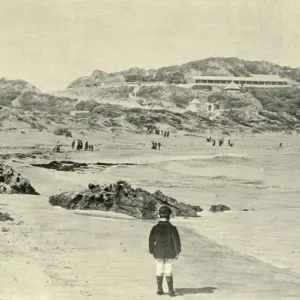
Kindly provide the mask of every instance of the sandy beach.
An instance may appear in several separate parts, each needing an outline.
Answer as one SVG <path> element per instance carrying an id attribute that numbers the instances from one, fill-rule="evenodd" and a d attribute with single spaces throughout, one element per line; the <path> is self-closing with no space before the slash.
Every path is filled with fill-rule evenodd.
<path id="1" fill-rule="evenodd" d="M 63 152 L 54 154 L 50 151 L 57 140 L 56 136 L 36 133 L 5 135 L 6 144 L 1 149 L 2 154 L 12 154 L 5 162 L 21 172 L 32 184 L 41 195 L 37 196 L 19 195 L 0 195 L 0 208 L 14 217 L 14 221 L 1 223 L 0 299 L 152 299 L 156 298 L 155 261 L 148 252 L 148 234 L 155 221 L 136 220 L 124 215 L 91 211 L 70 211 L 51 206 L 48 201 L 49 196 L 65 191 L 82 190 L 90 183 L 107 183 L 122 179 L 128 181 L 134 186 L 153 191 L 158 189 L 182 202 L 200 205 L 204 210 L 198 219 L 175 218 L 171 220 L 178 228 L 182 237 L 183 251 L 175 266 L 174 274 L 175 288 L 179 298 L 190 299 L 300 299 L 299 282 L 300 243 L 296 241 L 299 234 L 299 189 L 297 185 L 299 173 L 297 156 L 299 145 L 298 136 L 272 135 L 249 137 L 233 137 L 237 146 L 233 149 L 213 147 L 205 141 L 204 137 L 178 135 L 162 141 L 162 151 L 150 150 L 150 143 L 154 136 L 127 134 L 116 135 L 109 140 L 110 133 L 85 137 L 95 144 L 96 152 L 80 152 L 69 150 L 72 139 L 62 138 Z M 101 167 L 93 165 L 88 169 L 75 172 L 63 172 L 30 166 L 31 163 L 48 162 L 52 160 L 66 160 L 90 163 L 102 162 L 135 164 L 130 166 L 120 166 Z M 232 210 L 228 213 L 212 214 L 208 211 L 210 205 L 220 203 L 230 206 Z M 17 158 L 11 153 L 35 153 L 35 157 Z M 275 147 L 280 138 L 285 147 L 279 150 Z M 243 212 L 244 207 L 251 211 Z"/>

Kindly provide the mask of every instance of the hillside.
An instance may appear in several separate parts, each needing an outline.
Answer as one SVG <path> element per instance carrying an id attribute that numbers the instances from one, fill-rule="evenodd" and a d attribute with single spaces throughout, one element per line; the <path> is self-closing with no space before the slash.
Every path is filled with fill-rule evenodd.
<path id="1" fill-rule="evenodd" d="M 138 68 L 133 68 L 123 72 L 107 74 L 97 70 L 89 77 L 80 78 L 73 82 L 76 87 L 48 94 L 43 93 L 35 87 L 24 81 L 0 79 L 0 129 L 5 130 L 19 130 L 26 129 L 54 131 L 58 128 L 64 128 L 74 131 L 96 131 L 100 130 L 146 132 L 148 128 L 167 129 L 174 132 L 179 131 L 199 132 L 216 131 L 223 133 L 237 132 L 294 131 L 299 131 L 300 117 L 300 89 L 295 87 L 264 89 L 248 88 L 240 93 L 235 94 L 224 92 L 221 88 L 205 89 L 190 85 L 189 88 L 178 85 L 141 85 L 135 96 L 131 96 L 135 85 L 115 85 L 93 86 L 86 87 L 86 83 L 92 78 L 94 82 L 103 82 L 128 80 L 129 76 L 152 76 L 153 81 L 158 73 L 165 74 L 175 72 L 181 72 L 186 77 L 194 72 L 219 75 L 241 75 L 246 76 L 253 72 L 266 73 L 282 72 L 288 69 L 266 62 L 251 62 L 233 58 L 212 58 L 204 60 L 148 71 Z M 186 110 L 189 103 L 196 97 L 205 108 L 207 102 L 214 103 L 218 110 L 214 113 L 202 112 L 197 114 Z M 88 111 L 88 114 L 80 116 L 71 116 L 70 112 L 75 110 L 80 111 Z M 298 69 L 294 69 L 293 74 L 295 81 Z"/>
<path id="2" fill-rule="evenodd" d="M 108 73 L 99 70 L 95 70 L 92 75 L 79 78 L 70 83 L 69 88 L 92 86 L 111 81 L 124 82 L 135 82 L 139 81 L 144 82 L 151 82 L 164 81 L 168 83 L 185 83 L 190 82 L 193 75 L 204 75 L 227 76 L 249 76 L 252 74 L 277 74 L 282 77 L 285 77 L 297 82 L 300 82 L 300 68 L 293 68 L 286 66 L 281 66 L 272 62 L 262 61 L 250 61 L 232 57 L 233 58 L 223 58 L 217 57 L 215 58 L 208 58 L 197 61 L 193 61 L 178 65 L 164 67 L 157 69 L 152 69 L 148 70 L 141 68 L 133 68 L 119 72 L 113 73 Z"/>
<path id="3" fill-rule="evenodd" d="M 5 106 L 12 105 L 13 101 L 23 93 L 26 92 L 32 92 L 37 94 L 41 93 L 39 92 L 41 91 L 34 86 L 23 80 L 8 80 L 4 78 L 0 78 L 0 106 Z"/>

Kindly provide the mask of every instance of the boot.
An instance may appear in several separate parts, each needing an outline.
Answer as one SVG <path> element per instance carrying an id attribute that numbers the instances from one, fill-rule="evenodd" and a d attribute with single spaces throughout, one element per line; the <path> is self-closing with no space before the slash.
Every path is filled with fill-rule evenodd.
<path id="1" fill-rule="evenodd" d="M 166 278 L 169 290 L 169 295 L 170 297 L 174 297 L 176 296 L 173 288 L 173 279 L 172 274 L 171 276 L 167 276 Z"/>
<path id="2" fill-rule="evenodd" d="M 157 291 L 157 295 L 164 295 L 163 286 L 162 288 L 163 280 L 163 275 L 155 277 L 157 278 L 157 284 L 158 288 Z"/>

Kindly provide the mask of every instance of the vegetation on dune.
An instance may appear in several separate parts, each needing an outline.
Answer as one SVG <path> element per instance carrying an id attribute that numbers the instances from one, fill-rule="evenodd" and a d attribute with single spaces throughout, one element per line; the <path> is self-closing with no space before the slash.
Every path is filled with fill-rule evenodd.
<path id="1" fill-rule="evenodd" d="M 296 116 L 300 109 L 300 89 L 296 88 L 282 88 L 262 89 L 252 88 L 251 93 L 260 101 L 266 111 L 267 110 L 273 112 L 281 113 L 283 111 L 291 115 Z"/>
<path id="2" fill-rule="evenodd" d="M 55 129 L 53 133 L 56 135 L 64 136 L 68 137 L 72 137 L 72 133 L 71 132 L 68 128 L 64 127 L 59 127 Z"/>
<path id="3" fill-rule="evenodd" d="M 57 97 L 52 95 L 46 94 L 41 94 L 43 93 L 38 94 L 31 92 L 26 92 L 18 97 L 20 107 L 25 110 L 32 110 L 36 109 L 37 110 L 46 111 L 52 114 L 67 114 L 71 112 L 74 108 L 78 100 L 74 99 L 65 97 Z"/>
<path id="4" fill-rule="evenodd" d="M 5 106 L 10 106 L 14 100 L 18 97 L 23 93 L 27 91 L 31 91 L 36 93 L 40 93 L 40 92 L 37 88 L 25 81 L 21 80 L 6 80 L 5 78 L 1 78 L 0 81 L 0 105 Z"/>

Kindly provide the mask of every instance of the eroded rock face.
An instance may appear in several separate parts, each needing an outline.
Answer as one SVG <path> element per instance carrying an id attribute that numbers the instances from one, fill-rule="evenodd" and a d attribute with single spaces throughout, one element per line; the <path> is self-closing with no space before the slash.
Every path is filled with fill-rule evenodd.
<path id="1" fill-rule="evenodd" d="M 39 195 L 31 185 L 29 180 L 25 178 L 24 178 L 17 172 L 7 165 L 3 164 L 0 164 L 0 194 L 26 194 Z"/>
<path id="2" fill-rule="evenodd" d="M 154 194 L 140 188 L 134 189 L 126 181 L 118 181 L 117 183 L 103 186 L 99 185 L 89 184 L 89 188 L 81 192 L 68 192 L 49 197 L 50 204 L 54 206 L 60 206 L 67 209 L 78 209 L 85 210 L 89 209 L 93 210 L 112 211 L 122 213 L 141 219 L 156 219 L 158 215 L 158 210 L 161 205 L 168 205 L 172 210 L 173 216 L 192 217 L 197 217 L 197 213 L 202 211 L 201 207 L 181 203 L 172 198 L 165 195 L 160 191 L 156 191 Z"/>
<path id="3" fill-rule="evenodd" d="M 212 205 L 210 209 L 209 210 L 209 211 L 214 212 L 218 212 L 229 211 L 230 209 L 231 208 L 224 205 L 220 204 L 218 205 Z"/>

